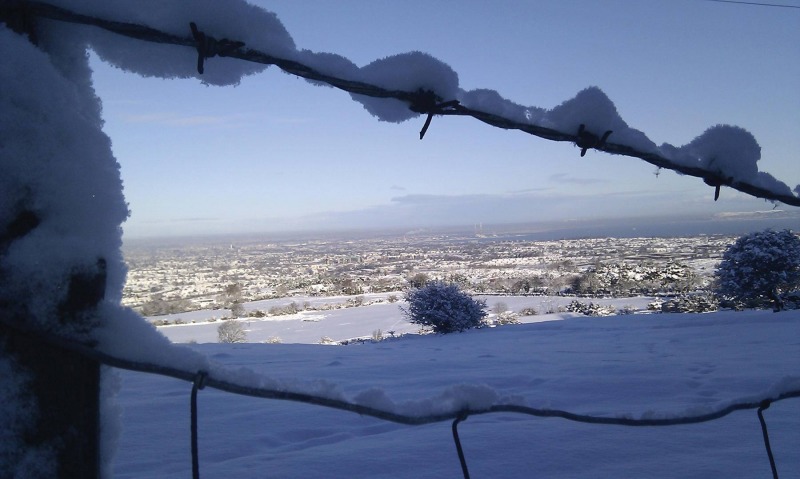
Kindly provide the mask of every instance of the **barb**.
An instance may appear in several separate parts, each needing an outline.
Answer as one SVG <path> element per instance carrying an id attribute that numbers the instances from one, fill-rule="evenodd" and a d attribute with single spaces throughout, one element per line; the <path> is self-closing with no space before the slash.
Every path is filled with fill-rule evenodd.
<path id="1" fill-rule="evenodd" d="M 459 101 L 453 100 L 445 102 L 431 90 L 418 90 L 412 98 L 412 102 L 409 107 L 413 111 L 418 113 L 427 114 L 427 117 L 423 127 L 420 132 L 420 140 L 422 140 L 431 123 L 433 115 L 438 114 L 443 115 L 450 109 L 459 105 Z"/>
<path id="2" fill-rule="evenodd" d="M 310 67 L 299 62 L 275 57 L 257 50 L 239 47 L 225 53 L 227 57 L 268 65 L 274 65 L 289 73 L 306 79 L 325 83 L 346 92 L 378 98 L 395 98 L 408 104 L 411 109 L 428 115 L 420 135 L 424 136 L 434 114 L 445 116 L 449 115 L 468 116 L 498 128 L 521 131 L 550 141 L 566 141 L 580 145 L 586 140 L 577 134 L 570 134 L 539 126 L 514 121 L 497 115 L 468 108 L 458 104 L 442 104 L 440 109 L 432 108 L 419 110 L 420 93 L 386 89 L 372 84 L 348 80 L 321 73 Z M 751 183 L 725 178 L 720 181 L 717 175 L 702 168 L 677 164 L 658 154 L 639 151 L 629 146 L 606 142 L 591 147 L 612 154 L 637 158 L 660 168 L 670 169 L 681 174 L 720 183 L 715 188 L 715 197 L 720 186 L 727 186 L 752 196 L 800 207 L 800 197 L 784 193 L 778 193 Z M 95 26 L 125 36 L 146 41 L 186 46 L 198 50 L 198 41 L 193 38 L 176 36 L 145 26 L 102 19 L 80 14 L 44 3 L 28 2 L 28 6 L 32 15 L 65 22 Z M 202 60 L 198 59 L 199 68 Z"/>
<path id="3" fill-rule="evenodd" d="M 609 130 L 607 131 L 600 137 L 592 133 L 585 129 L 585 124 L 580 124 L 577 136 L 579 137 L 575 144 L 581 149 L 580 157 L 584 157 L 588 149 L 592 148 L 597 149 L 604 145 L 606 141 L 613 131 Z"/>
<path id="4" fill-rule="evenodd" d="M 190 22 L 190 28 L 194 39 L 196 43 L 196 48 L 198 53 L 197 70 L 199 74 L 204 74 L 204 63 L 205 59 L 217 56 L 223 57 L 228 56 L 236 50 L 244 46 L 245 42 L 236 41 L 232 41 L 225 38 L 218 40 L 211 36 L 206 35 L 204 32 L 200 31 L 194 22 Z"/>

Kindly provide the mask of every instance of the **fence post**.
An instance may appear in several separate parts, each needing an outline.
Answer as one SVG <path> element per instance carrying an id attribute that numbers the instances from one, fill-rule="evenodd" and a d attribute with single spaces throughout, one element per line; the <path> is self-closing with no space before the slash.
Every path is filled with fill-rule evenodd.
<path id="1" fill-rule="evenodd" d="M 36 402 L 35 424 L 23 433 L 22 441 L 29 447 L 50 447 L 55 451 L 57 464 L 55 477 L 66 479 L 97 479 L 99 475 L 99 398 L 100 364 L 75 353 L 40 340 L 34 330 L 27 304 L 41 299 L 34 296 L 25 298 L 14 297 L 0 298 L 0 340 L 3 344 L 5 353 L 14 359 L 19 367 L 31 376 L 30 391 Z M 93 311 L 105 294 L 106 262 L 100 258 L 93 269 L 80 269 L 73 272 L 67 286 L 67 296 L 58 306 L 58 322 L 65 326 L 89 329 L 95 319 Z M 10 245 L 36 229 L 41 221 L 38 215 L 27 209 L 21 209 L 11 221 L 0 229 L 0 281 L 8 281 L 9 277 L 4 277 L 2 264 Z M 19 328 L 12 327 L 14 323 L 21 324 Z"/>
<path id="2" fill-rule="evenodd" d="M 0 340 L 4 346 L 5 353 L 12 357 L 20 368 L 31 375 L 30 391 L 36 400 L 37 415 L 34 426 L 25 432 L 22 441 L 30 447 L 42 446 L 54 449 L 57 462 L 56 477 L 67 479 L 95 479 L 99 477 L 99 394 L 100 364 L 77 354 L 43 342 L 25 328 L 17 329 L 4 324 L 29 323 L 28 303 L 38 301 L 37 297 L 19 298 L 0 299 Z M 106 262 L 100 258 L 94 271 L 77 271 L 71 276 L 66 299 L 59 305 L 58 322 L 63 325 L 91 327 L 92 311 L 105 294 Z M 9 277 L 3 277 L 2 264 L 11 244 L 37 228 L 42 218 L 30 210 L 23 208 L 15 214 L 8 215 L 14 220 L 0 226 L 0 281 L 8 281 Z M 0 8 L 0 21 L 36 45 L 37 41 L 35 21 L 25 3 L 13 2 Z"/>
<path id="3" fill-rule="evenodd" d="M 2 298 L 0 304 L 0 341 L 4 346 L 5 353 L 14 359 L 19 367 L 31 376 L 30 391 L 36 401 L 37 416 L 34 424 L 21 439 L 25 445 L 32 447 L 48 447 L 54 449 L 57 463 L 54 477 L 66 479 L 99 479 L 99 393 L 100 367 L 99 363 L 56 346 L 46 344 L 25 328 L 21 330 L 4 324 L 29 323 L 26 302 L 38 301 L 36 297 L 24 298 Z M 66 300 L 59 307 L 58 322 L 63 325 L 73 325 L 91 329 L 92 311 L 104 296 L 106 276 L 105 260 L 99 259 L 94 272 L 78 271 L 72 275 Z M 25 236 L 39 225 L 41 219 L 30 210 L 22 209 L 10 223 L 0 226 L 0 281 L 8 281 L 3 277 L 2 261 L 11 243 Z M 0 21 L 35 44 L 37 39 L 33 18 L 23 1 L 0 7 Z"/>
<path id="4" fill-rule="evenodd" d="M 100 364 L 74 353 L 42 342 L 32 333 L 22 332 L 0 325 L 0 338 L 5 339 L 5 349 L 17 362 L 20 367 L 32 376 L 31 391 L 37 402 L 37 415 L 35 425 L 23 439 L 25 444 L 32 446 L 49 446 L 55 448 L 57 464 L 56 478 L 71 479 L 94 479 L 99 477 L 99 392 Z"/>
<path id="5" fill-rule="evenodd" d="M 99 475 L 99 400 L 100 364 L 78 354 L 40 340 L 29 325 L 14 329 L 13 323 L 24 323 L 30 318 L 24 301 L 36 301 L 37 297 L 0 300 L 0 313 L 3 317 L 0 323 L 0 339 L 4 344 L 5 352 L 13 358 L 19 367 L 31 376 L 30 391 L 36 402 L 35 424 L 24 432 L 22 439 L 25 445 L 33 447 L 49 447 L 55 450 L 57 464 L 55 477 L 66 479 L 97 479 Z M 65 300 L 59 306 L 58 319 L 61 324 L 89 328 L 94 320 L 93 310 L 104 296 L 106 279 L 106 262 L 100 259 L 94 271 L 79 271 L 71 275 Z M 0 234 L 0 261 L 4 255 L 6 245 L 33 230 L 39 221 L 27 222 L 28 228 L 18 228 L 19 220 L 7 226 L 5 234 Z M 17 219 L 31 216 L 23 212 Z"/>

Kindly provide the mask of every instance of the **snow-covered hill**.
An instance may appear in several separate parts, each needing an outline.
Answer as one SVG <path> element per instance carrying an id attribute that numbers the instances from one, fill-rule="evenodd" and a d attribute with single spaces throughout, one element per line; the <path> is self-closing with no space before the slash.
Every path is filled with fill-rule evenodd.
<path id="1" fill-rule="evenodd" d="M 480 400 L 483 394 L 511 402 L 601 416 L 666 417 L 707 413 L 739 400 L 766 398 L 800 386 L 800 312 L 745 311 L 702 314 L 654 314 L 593 318 L 564 315 L 564 319 L 478 330 L 443 336 L 427 335 L 349 346 L 298 344 L 197 344 L 189 347 L 238 372 L 241 367 L 288 382 L 311 383 L 331 394 L 387 409 L 424 412 Z M 419 478 L 462 477 L 449 422 L 411 427 L 305 404 L 247 398 L 207 389 L 199 393 L 200 468 L 203 477 L 349 478 L 354 477 Z M 473 416 L 458 426 L 472 477 L 561 477 L 568 478 L 627 477 L 670 478 L 769 477 L 770 469 L 755 411 L 745 411 L 705 424 L 656 428 L 589 425 L 510 414 Z M 117 478 L 184 478 L 190 474 L 189 403 L 191 384 L 142 373 L 122 372 L 119 401 L 124 409 L 122 431 L 114 470 Z M 800 399 L 789 399 L 775 403 L 764 412 L 781 478 L 800 474 Z M 345 309 L 367 334 L 374 328 L 362 312 L 382 313 L 377 307 Z"/>

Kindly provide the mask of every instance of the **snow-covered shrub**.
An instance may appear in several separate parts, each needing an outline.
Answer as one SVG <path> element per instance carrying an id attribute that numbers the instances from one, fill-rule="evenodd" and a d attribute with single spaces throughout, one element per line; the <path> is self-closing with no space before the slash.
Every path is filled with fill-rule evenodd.
<path id="1" fill-rule="evenodd" d="M 408 291 L 404 297 L 408 304 L 407 309 L 400 307 L 403 313 L 411 323 L 432 327 L 435 333 L 447 333 L 464 330 L 480 326 L 483 320 L 487 315 L 485 301 L 473 299 L 469 294 L 461 291 L 457 285 L 433 280 L 422 287 Z"/>
<path id="2" fill-rule="evenodd" d="M 520 322 L 518 314 L 512 311 L 507 310 L 497 314 L 494 320 L 495 325 L 520 324 Z"/>
<path id="3" fill-rule="evenodd" d="M 571 303 L 566 306 L 566 312 L 573 312 L 583 314 L 587 316 L 608 316 L 616 314 L 615 306 L 605 306 L 593 303 L 587 304 L 574 299 Z"/>
<path id="4" fill-rule="evenodd" d="M 241 323 L 233 320 L 226 321 L 217 328 L 218 334 L 218 342 L 223 343 L 244 343 L 247 339 L 246 331 Z"/>
<path id="5" fill-rule="evenodd" d="M 520 310 L 518 314 L 522 316 L 534 316 L 538 314 L 537 310 L 533 307 L 525 307 Z"/>
<path id="6" fill-rule="evenodd" d="M 717 283 L 716 287 L 718 295 L 737 306 L 756 307 L 764 306 L 776 300 L 779 295 L 800 287 L 800 237 L 788 230 L 777 231 L 769 230 L 751 233 L 741 237 L 728 247 L 715 273 Z"/>
<path id="7" fill-rule="evenodd" d="M 361 306 L 365 304 L 365 300 L 364 296 L 354 296 L 356 297 L 350 298 L 347 301 L 348 306 L 353 307 L 357 307 Z"/>
<path id="8" fill-rule="evenodd" d="M 298 313 L 300 310 L 300 306 L 296 302 L 292 301 L 290 304 L 282 306 L 273 306 L 269 309 L 267 315 L 271 316 L 290 315 Z"/>
<path id="9" fill-rule="evenodd" d="M 653 301 L 649 303 L 648 303 L 647 307 L 648 311 L 661 311 L 664 300 L 658 298 Z"/>
<path id="10" fill-rule="evenodd" d="M 684 292 L 694 290 L 699 284 L 699 280 L 688 265 L 675 262 L 660 265 L 649 262 L 644 262 L 636 264 L 620 263 L 606 264 L 601 263 L 591 267 L 572 280 L 570 290 L 574 293 L 580 295 L 608 295 L 616 297 L 669 292 Z"/>
<path id="11" fill-rule="evenodd" d="M 719 308 L 719 302 L 714 294 L 708 293 L 699 293 L 697 294 L 685 295 L 677 297 L 661 303 L 660 310 L 665 313 L 700 313 L 717 311 Z"/>

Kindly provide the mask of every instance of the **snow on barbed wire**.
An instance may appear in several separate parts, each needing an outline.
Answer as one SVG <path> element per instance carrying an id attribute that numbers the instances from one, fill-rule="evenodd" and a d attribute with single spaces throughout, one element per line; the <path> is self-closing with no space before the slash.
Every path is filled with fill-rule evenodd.
<path id="1" fill-rule="evenodd" d="M 459 77 L 450 66 L 426 53 L 416 51 L 391 56 L 374 61 L 360 69 L 358 77 L 360 81 L 389 90 L 395 90 L 408 92 L 431 91 L 444 101 L 454 100 L 458 94 Z M 353 99 L 363 104 L 364 108 L 380 120 L 398 123 L 419 116 L 420 113 L 412 111 L 407 103 L 393 98 L 382 99 L 363 95 L 351 94 Z"/>
<path id="2" fill-rule="evenodd" d="M 758 173 L 757 163 L 761 155 L 761 148 L 751 133 L 740 127 L 728 125 L 717 125 L 710 128 L 687 144 L 677 149 L 682 154 L 676 155 L 675 160 L 688 165 L 700 167 L 708 171 L 718 173 L 723 176 L 745 181 L 753 181 Z"/>
<path id="3" fill-rule="evenodd" d="M 143 25 L 180 37 L 191 37 L 190 22 L 196 23 L 201 30 L 219 40 L 224 38 L 244 42 L 247 48 L 255 49 L 276 57 L 288 59 L 296 59 L 297 53 L 294 41 L 279 19 L 276 14 L 241 0 L 173 0 L 169 1 L 153 0 L 142 0 L 134 2 L 123 0 L 47 0 L 49 4 L 108 20 Z M 181 46 L 145 42 L 125 37 L 96 28 L 83 28 L 81 33 L 94 51 L 105 61 L 124 70 L 148 77 L 171 78 L 184 78 L 195 77 L 208 84 L 215 85 L 234 85 L 239 83 L 242 77 L 263 71 L 267 65 L 216 57 L 210 60 L 214 64 L 201 75 L 197 72 L 196 55 L 187 54 L 186 48 Z"/>
<path id="4" fill-rule="evenodd" d="M 618 112 L 615 105 L 599 87 L 593 86 L 581 91 L 574 97 L 546 112 L 541 121 L 541 126 L 554 129 L 563 133 L 574 134 L 579 130 L 581 124 L 585 125 L 586 130 L 599 137 L 607 131 L 613 132 L 607 141 L 628 146 L 647 153 L 656 152 L 656 145 L 651 141 L 640 131 L 630 128 Z"/>
<path id="5" fill-rule="evenodd" d="M 350 81 L 357 81 L 359 74 L 359 67 L 350 60 L 338 54 L 323 52 L 315 52 L 308 50 L 301 50 L 298 54 L 298 61 L 304 64 L 311 66 L 320 73 Z M 311 80 L 307 80 L 312 84 L 318 86 L 331 87 L 332 85 L 321 81 Z"/>
<path id="6" fill-rule="evenodd" d="M 743 182 L 769 191 L 777 195 L 800 196 L 800 184 L 795 190 L 771 176 L 761 175 L 756 165 L 760 155 L 760 147 L 751 134 L 740 127 L 719 125 L 710 128 L 686 145 L 678 147 L 666 143 L 658 147 L 642 132 L 628 126 L 612 102 L 599 87 L 589 87 L 549 111 L 535 106 L 524 107 L 489 89 L 459 90 L 458 74 L 446 63 L 423 52 L 402 53 L 379 59 L 359 68 L 351 60 L 336 54 L 297 49 L 291 36 L 275 14 L 240 0 L 222 2 L 211 0 L 161 2 L 157 0 L 133 3 L 120 0 L 49 0 L 49 3 L 85 14 L 120 22 L 139 23 L 180 37 L 191 37 L 187 23 L 195 22 L 200 30 L 217 39 L 227 39 L 245 42 L 245 49 L 253 49 L 281 59 L 298 61 L 320 73 L 348 81 L 364 82 L 385 89 L 414 93 L 421 90 L 431 92 L 442 101 L 459 100 L 465 107 L 500 116 L 510 121 L 544 127 L 568 135 L 577 135 L 581 124 L 584 131 L 599 138 L 610 131 L 607 143 L 628 147 L 638 152 L 635 156 L 658 155 L 680 167 L 689 166 L 726 181 Z M 263 64 L 239 61 L 229 58 L 212 58 L 213 65 L 201 75 L 197 73 L 197 55 L 187 54 L 185 46 L 139 42 L 94 28 L 82 28 L 86 40 L 103 59 L 121 68 L 147 76 L 174 78 L 196 77 L 207 84 L 220 85 L 237 84 L 243 76 L 256 73 L 266 68 Z M 402 122 L 420 115 L 419 109 L 411 110 L 407 101 L 351 93 L 351 97 L 381 121 Z M 323 82 L 308 80 L 320 86 Z"/>
<path id="7" fill-rule="evenodd" d="M 371 388 L 356 394 L 352 400 L 354 404 L 372 408 L 390 413 L 413 417 L 419 417 L 454 414 L 464 410 L 481 411 L 501 403 L 525 406 L 525 398 L 516 398 L 512 401 L 507 398 L 501 401 L 499 393 L 488 385 L 482 384 L 463 384 L 452 385 L 444 388 L 439 394 L 428 398 L 398 402 L 394 401 L 385 390 L 378 388 Z"/>
<path id="8" fill-rule="evenodd" d="M 465 91 L 461 90 L 458 95 L 458 99 L 462 105 L 468 108 L 499 116 L 514 121 L 522 123 L 541 124 L 541 119 L 545 112 L 545 109 L 537 107 L 526 107 L 504 98 L 496 90 L 484 89 L 474 89 L 476 90 Z"/>

